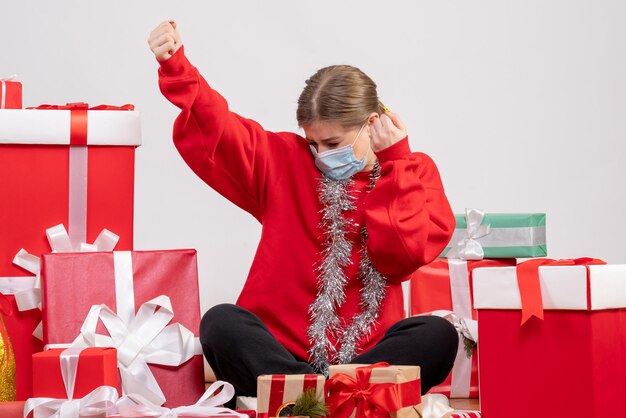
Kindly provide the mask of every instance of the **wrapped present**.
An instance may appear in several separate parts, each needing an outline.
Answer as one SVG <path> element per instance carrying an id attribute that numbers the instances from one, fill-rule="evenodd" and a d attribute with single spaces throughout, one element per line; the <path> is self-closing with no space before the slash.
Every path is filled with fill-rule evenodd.
<path id="1" fill-rule="evenodd" d="M 318 399 L 324 401 L 324 387 L 325 379 L 323 375 L 312 374 L 286 375 L 262 375 L 257 378 L 257 408 L 258 418 L 267 418 L 277 416 L 282 408 L 290 403 L 294 403 L 298 397 L 307 390 L 311 389 L 315 389 Z"/>
<path id="2" fill-rule="evenodd" d="M 443 383 L 431 389 L 428 393 L 440 393 L 452 398 L 479 398 L 478 371 L 478 358 L 475 354 L 477 339 L 476 311 L 472 309 L 472 296 L 471 291 L 472 273 L 475 268 L 484 267 L 512 266 L 516 264 L 516 259 L 482 260 L 438 259 L 422 267 L 413 274 L 410 284 L 410 315 L 417 315 L 434 313 L 450 320 L 460 332 L 459 347 L 452 371 Z"/>
<path id="3" fill-rule="evenodd" d="M 458 258 L 472 260 L 487 258 L 520 258 L 543 257 L 547 255 L 545 223 L 545 214 L 541 213 L 523 214 L 487 214 L 475 209 L 468 209 L 465 215 L 456 215 L 456 227 L 450 242 L 441 255 L 450 258 Z"/>
<path id="4" fill-rule="evenodd" d="M 344 418 L 376 416 L 388 416 L 394 418 L 418 418 L 419 414 L 416 408 L 421 401 L 420 370 L 418 366 L 391 366 L 385 363 L 378 363 L 371 365 L 346 364 L 329 366 L 329 378 L 325 386 L 326 402 L 330 410 L 330 418 Z"/>
<path id="5" fill-rule="evenodd" d="M 110 386 L 119 389 L 119 373 L 117 367 L 117 351 L 113 348 L 86 348 L 82 349 L 53 349 L 38 353 L 33 355 L 33 397 L 68 398 L 81 398 L 101 386 Z M 70 387 L 67 387 L 67 380 L 69 380 Z M 71 379 L 66 378 L 71 373 Z"/>
<path id="6" fill-rule="evenodd" d="M 44 342 L 50 346 L 71 344 L 75 346 L 109 346 L 118 348 L 118 363 L 124 394 L 138 393 L 153 403 L 170 407 L 190 405 L 204 393 L 203 358 L 197 335 L 200 322 L 200 312 L 196 254 L 195 250 L 73 253 L 45 254 L 42 260 Z"/>
<path id="7" fill-rule="evenodd" d="M 626 322 L 626 265 L 596 265 L 600 260 L 587 259 L 550 261 L 531 260 L 514 267 L 474 269 L 474 307 L 478 309 L 480 346 L 479 357 L 481 396 L 481 411 L 485 416 L 518 418 L 532 416 L 543 417 L 568 416 L 585 417 L 626 416 L 626 381 L 623 376 L 626 369 L 626 333 L 622 331 Z"/>
<path id="8" fill-rule="evenodd" d="M 22 84 L 18 81 L 16 76 L 14 74 L 12 77 L 0 78 L 0 109 L 22 109 Z"/>
<path id="9" fill-rule="evenodd" d="M 0 417 L 5 418 L 24 418 L 24 407 L 25 401 L 12 401 L 10 402 L 0 402 Z"/>
<path id="10" fill-rule="evenodd" d="M 195 404 L 187 406 L 181 406 L 173 409 L 161 407 L 152 403 L 140 395 L 134 394 L 130 394 L 120 398 L 116 405 L 118 415 L 112 415 L 111 418 L 136 417 L 140 418 L 161 417 L 192 418 L 228 417 L 245 418 L 250 418 L 255 411 L 235 411 L 221 406 L 234 397 L 235 389 L 229 382 L 217 381 L 211 385 Z"/>
<path id="11" fill-rule="evenodd" d="M 15 349 L 17 370 L 17 400 L 23 400 L 31 396 L 31 355 L 42 350 L 41 342 L 32 335 L 41 319 L 41 313 L 38 309 L 40 291 L 37 287 L 39 266 L 35 257 L 51 251 L 45 231 L 55 225 L 64 224 L 69 228 L 70 248 L 61 248 L 56 250 L 69 251 L 78 249 L 81 243 L 94 242 L 105 227 L 121 236 L 117 249 L 132 250 L 133 237 L 134 153 L 141 140 L 139 114 L 126 106 L 119 110 L 87 110 L 86 105 L 76 104 L 67 109 L 51 110 L 35 109 L 29 110 L 15 109 L 1 110 L 0 118 L 0 193 L 5 203 L 0 215 L 0 292 L 8 296 L 15 310 L 14 316 L 7 318 L 6 325 Z"/>

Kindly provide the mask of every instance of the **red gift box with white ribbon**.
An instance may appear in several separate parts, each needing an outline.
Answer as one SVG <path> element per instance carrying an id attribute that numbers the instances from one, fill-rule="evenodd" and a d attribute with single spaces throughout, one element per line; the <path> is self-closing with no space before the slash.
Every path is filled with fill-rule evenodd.
<path id="1" fill-rule="evenodd" d="M 475 269 L 473 275 L 474 306 L 478 311 L 480 349 L 479 353 L 481 410 L 485 416 L 514 418 L 567 416 L 586 417 L 626 416 L 626 381 L 624 377 L 626 364 L 626 265 L 595 265 L 599 260 L 582 259 L 546 262 L 539 260 L 531 260 L 514 267 Z"/>
<path id="2" fill-rule="evenodd" d="M 473 349 L 469 357 L 464 343 L 466 339 L 477 342 L 476 312 L 472 307 L 472 296 L 471 291 L 473 270 L 480 267 L 488 267 L 511 266 L 516 264 L 516 259 L 500 259 L 466 260 L 438 258 L 434 261 L 420 268 L 413 274 L 410 284 L 410 315 L 431 314 L 442 316 L 449 320 L 458 328 L 460 336 L 458 348 L 454 366 L 451 372 L 443 383 L 432 388 L 428 393 L 438 393 L 443 394 L 450 398 L 479 398 L 478 362 L 477 347 Z"/>
<path id="3" fill-rule="evenodd" d="M 79 346 L 116 347 L 123 392 L 140 394 L 154 404 L 174 407 L 193 404 L 204 392 L 203 360 L 198 338 L 200 311 L 196 254 L 195 250 L 170 250 L 166 251 L 130 251 L 44 254 L 42 267 L 44 342 L 49 347 Z"/>
<path id="4" fill-rule="evenodd" d="M 102 106 L 89 110 L 86 104 L 75 104 L 57 109 L 8 109 L 0 111 L 0 193 L 4 203 L 0 216 L 0 292 L 8 296 L 15 312 L 4 319 L 16 353 L 17 375 L 17 400 L 24 400 L 31 395 L 31 355 L 42 350 L 41 342 L 32 335 L 40 321 L 38 280 L 39 264 L 36 256 L 52 251 L 45 232 L 48 228 L 62 224 L 69 230 L 70 248 L 56 248 L 63 251 L 77 251 L 83 242 L 93 243 L 105 227 L 120 237 L 117 249 L 131 250 L 133 243 L 134 154 L 141 141 L 139 112 L 133 111 L 131 106 L 116 107 Z"/>

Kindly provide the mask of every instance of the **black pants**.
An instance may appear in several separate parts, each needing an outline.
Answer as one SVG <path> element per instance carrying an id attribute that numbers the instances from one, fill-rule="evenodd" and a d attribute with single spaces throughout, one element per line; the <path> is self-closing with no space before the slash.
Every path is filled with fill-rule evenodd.
<path id="1" fill-rule="evenodd" d="M 235 388 L 238 396 L 256 396 L 256 377 L 263 374 L 308 374 L 315 373 L 310 364 L 295 357 L 280 344 L 256 315 L 240 307 L 230 304 L 222 304 L 213 307 L 204 314 L 200 328 L 200 338 L 204 354 L 218 379 L 231 383 Z M 432 387 L 444 381 L 452 368 L 458 347 L 458 334 L 454 327 L 445 319 L 434 316 L 423 316 L 404 319 L 390 327 L 382 339 L 371 349 L 355 357 L 350 363 L 370 364 L 383 361 L 393 365 L 417 365 L 421 367 L 421 377 L 422 393 L 426 393 Z"/>

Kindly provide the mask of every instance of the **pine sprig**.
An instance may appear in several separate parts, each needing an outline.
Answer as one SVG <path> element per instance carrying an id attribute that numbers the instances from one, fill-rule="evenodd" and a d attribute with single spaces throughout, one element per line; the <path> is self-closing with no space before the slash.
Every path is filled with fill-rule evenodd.
<path id="1" fill-rule="evenodd" d="M 323 402 L 318 399 L 315 389 L 307 389 L 297 398 L 291 414 L 297 416 L 307 416 L 312 418 L 325 417 L 328 413 L 328 407 Z"/>

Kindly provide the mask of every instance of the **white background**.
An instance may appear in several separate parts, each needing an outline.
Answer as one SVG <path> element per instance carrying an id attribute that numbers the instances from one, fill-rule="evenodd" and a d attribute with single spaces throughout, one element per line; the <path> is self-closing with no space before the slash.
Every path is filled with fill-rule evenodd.
<path id="1" fill-rule="evenodd" d="M 86 101 L 93 105 L 134 103 L 142 113 L 143 143 L 136 156 L 135 242 L 138 249 L 197 247 L 199 254 L 203 310 L 219 302 L 234 302 L 243 284 L 260 234 L 260 226 L 250 217 L 212 191 L 188 169 L 171 144 L 171 129 L 177 110 L 161 96 L 157 86 L 156 64 L 146 42 L 149 32 L 164 19 L 177 19 L 188 56 L 209 82 L 229 100 L 232 109 L 261 123 L 269 130 L 296 130 L 295 105 L 305 79 L 322 66 L 344 62 L 360 67 L 377 82 L 382 100 L 403 118 L 409 130 L 412 149 L 429 153 L 437 162 L 453 208 L 477 207 L 494 212 L 547 212 L 549 255 L 555 257 L 597 256 L 613 263 L 626 263 L 626 208 L 623 161 L 626 156 L 626 2 L 621 0 L 557 1 L 329 1 L 130 1 L 2 1 L 0 76 L 18 73 L 24 85 L 24 105 Z"/>

